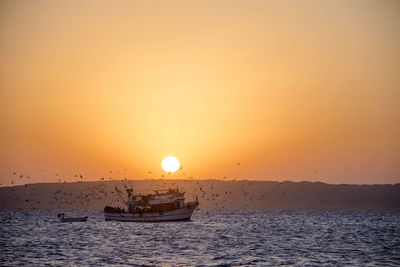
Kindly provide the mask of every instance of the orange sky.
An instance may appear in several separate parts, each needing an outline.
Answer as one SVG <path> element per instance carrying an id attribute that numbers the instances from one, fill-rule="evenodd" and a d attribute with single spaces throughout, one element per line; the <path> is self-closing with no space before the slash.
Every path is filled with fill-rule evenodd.
<path id="1" fill-rule="evenodd" d="M 0 5 L 0 184 L 57 181 L 59 176 L 68 181 L 76 180 L 73 174 L 83 174 L 85 179 L 114 178 L 158 178 L 162 174 L 161 159 L 172 154 L 179 158 L 186 173 L 196 178 L 261 179 L 269 180 L 320 181 L 331 183 L 399 183 L 400 177 L 400 1 L 388 1 L 159 1 L 3 1 Z M 24 178 L 14 178 L 22 173 Z"/>

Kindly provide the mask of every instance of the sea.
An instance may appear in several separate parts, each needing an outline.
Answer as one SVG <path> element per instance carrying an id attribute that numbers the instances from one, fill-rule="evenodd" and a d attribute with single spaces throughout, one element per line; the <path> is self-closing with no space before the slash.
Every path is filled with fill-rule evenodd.
<path id="1" fill-rule="evenodd" d="M 31 266 L 215 266 L 400 266 L 400 212 L 348 211 L 214 211 L 200 210 L 195 212 L 190 222 L 142 223 L 105 221 L 102 211 L 65 211 L 66 217 L 81 216 L 89 216 L 87 222 L 60 223 L 56 215 L 61 211 L 0 211 L 0 266 L 26 265 Z"/>

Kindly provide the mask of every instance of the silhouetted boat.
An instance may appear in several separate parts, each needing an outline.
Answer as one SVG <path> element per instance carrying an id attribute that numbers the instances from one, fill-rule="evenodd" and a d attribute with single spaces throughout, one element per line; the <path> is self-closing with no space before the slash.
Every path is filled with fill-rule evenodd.
<path id="1" fill-rule="evenodd" d="M 139 195 L 133 195 L 133 189 L 127 189 L 128 199 L 126 202 L 128 208 L 127 212 L 123 209 L 106 206 L 104 209 L 105 219 L 107 221 L 147 222 L 176 221 L 189 221 L 194 211 L 198 206 L 198 200 L 185 203 L 184 192 L 181 192 L 177 189 L 170 189 L 163 193 L 156 192 L 155 194 Z"/>
<path id="2" fill-rule="evenodd" d="M 66 215 L 63 213 L 62 214 L 58 214 L 57 216 L 60 220 L 60 222 L 86 222 L 88 217 L 87 216 L 83 217 L 73 217 L 67 218 L 63 217 Z"/>

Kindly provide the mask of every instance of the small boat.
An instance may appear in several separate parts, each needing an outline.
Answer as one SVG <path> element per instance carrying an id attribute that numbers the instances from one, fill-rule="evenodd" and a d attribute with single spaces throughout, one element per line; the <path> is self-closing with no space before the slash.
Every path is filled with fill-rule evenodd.
<path id="1" fill-rule="evenodd" d="M 75 217 L 67 218 L 63 217 L 66 215 L 63 213 L 59 214 L 57 216 L 60 220 L 60 222 L 86 222 L 88 217 L 87 216 L 83 217 Z"/>
<path id="2" fill-rule="evenodd" d="M 154 222 L 177 221 L 189 221 L 194 211 L 198 206 L 198 200 L 190 202 L 185 202 L 184 192 L 180 192 L 178 189 L 169 189 L 164 192 L 155 191 L 155 194 L 139 195 L 133 195 L 133 189 L 127 189 L 128 199 L 125 203 L 127 204 L 127 211 L 124 209 L 106 206 L 104 209 L 105 220 L 108 221 L 142 222 Z"/>

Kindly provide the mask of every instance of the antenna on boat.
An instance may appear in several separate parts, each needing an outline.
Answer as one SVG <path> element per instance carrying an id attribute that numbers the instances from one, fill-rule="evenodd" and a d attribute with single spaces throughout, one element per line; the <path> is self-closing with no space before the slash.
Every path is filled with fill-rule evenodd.
<path id="1" fill-rule="evenodd" d="M 121 189 L 120 191 L 117 187 L 116 185 L 115 188 L 115 189 L 118 195 L 123 202 L 127 205 L 128 205 L 128 201 L 126 201 L 122 195 Z M 133 189 L 132 190 L 133 192 Z"/>

